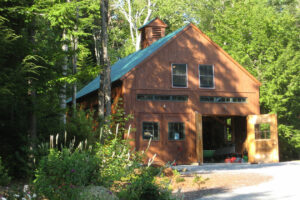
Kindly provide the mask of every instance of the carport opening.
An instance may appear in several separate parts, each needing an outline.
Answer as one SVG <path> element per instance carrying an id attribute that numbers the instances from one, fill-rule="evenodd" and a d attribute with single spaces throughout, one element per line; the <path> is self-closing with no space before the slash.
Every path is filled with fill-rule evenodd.
<path id="1" fill-rule="evenodd" d="M 236 158 L 242 158 L 246 153 L 243 145 L 246 139 L 246 117 L 242 116 L 203 116 L 202 127 L 203 125 L 203 152 L 204 162 L 217 162 L 215 163 L 225 162 L 226 159 L 235 157 Z M 239 159 L 236 161 L 239 162 Z"/>

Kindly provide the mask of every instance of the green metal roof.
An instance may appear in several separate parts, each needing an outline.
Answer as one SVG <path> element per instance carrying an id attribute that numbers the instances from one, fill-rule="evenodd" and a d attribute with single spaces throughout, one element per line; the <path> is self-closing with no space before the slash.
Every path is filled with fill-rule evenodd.
<path id="1" fill-rule="evenodd" d="M 122 59 L 121 59 L 111 66 L 111 82 L 113 82 L 119 79 L 135 67 L 152 54 L 161 47 L 167 42 L 184 29 L 184 28 L 189 25 L 186 25 L 181 28 L 171 33 L 155 42 L 151 45 L 146 48 L 133 53 Z M 96 90 L 100 87 L 100 83 L 99 76 L 98 76 L 79 91 L 77 92 L 76 99 L 77 99 L 86 95 Z M 71 102 L 72 100 L 70 97 L 67 101 L 67 103 Z"/>
<path id="2" fill-rule="evenodd" d="M 146 26 L 152 22 L 156 19 L 158 18 L 154 18 L 152 19 L 142 26 L 137 29 L 139 30 Z"/>

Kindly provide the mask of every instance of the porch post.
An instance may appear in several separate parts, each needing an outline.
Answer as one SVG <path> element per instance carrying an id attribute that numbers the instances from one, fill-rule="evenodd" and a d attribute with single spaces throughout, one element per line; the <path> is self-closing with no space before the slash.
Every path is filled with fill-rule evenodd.
<path id="1" fill-rule="evenodd" d="M 195 112 L 195 117 L 196 133 L 196 147 L 197 161 L 199 165 L 202 165 L 203 163 L 203 136 L 202 119 L 202 115 L 197 112 Z"/>

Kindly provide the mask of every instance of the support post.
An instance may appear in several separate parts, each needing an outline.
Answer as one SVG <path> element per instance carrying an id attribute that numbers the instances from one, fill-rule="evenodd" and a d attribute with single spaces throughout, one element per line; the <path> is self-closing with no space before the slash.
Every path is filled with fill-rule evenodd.
<path id="1" fill-rule="evenodd" d="M 202 119 L 202 115 L 197 112 L 195 112 L 195 117 L 196 133 L 196 149 L 197 161 L 199 165 L 202 165 L 203 163 L 203 136 Z"/>

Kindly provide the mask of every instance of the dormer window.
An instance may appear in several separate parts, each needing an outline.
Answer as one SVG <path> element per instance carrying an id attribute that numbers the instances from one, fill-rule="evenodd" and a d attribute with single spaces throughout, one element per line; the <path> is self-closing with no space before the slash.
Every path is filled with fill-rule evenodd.
<path id="1" fill-rule="evenodd" d="M 172 86 L 175 87 L 181 87 L 186 88 L 187 86 L 187 64 L 172 64 Z"/>
<path id="2" fill-rule="evenodd" d="M 213 65 L 199 65 L 199 76 L 200 84 L 200 88 L 214 88 L 214 69 Z"/>

